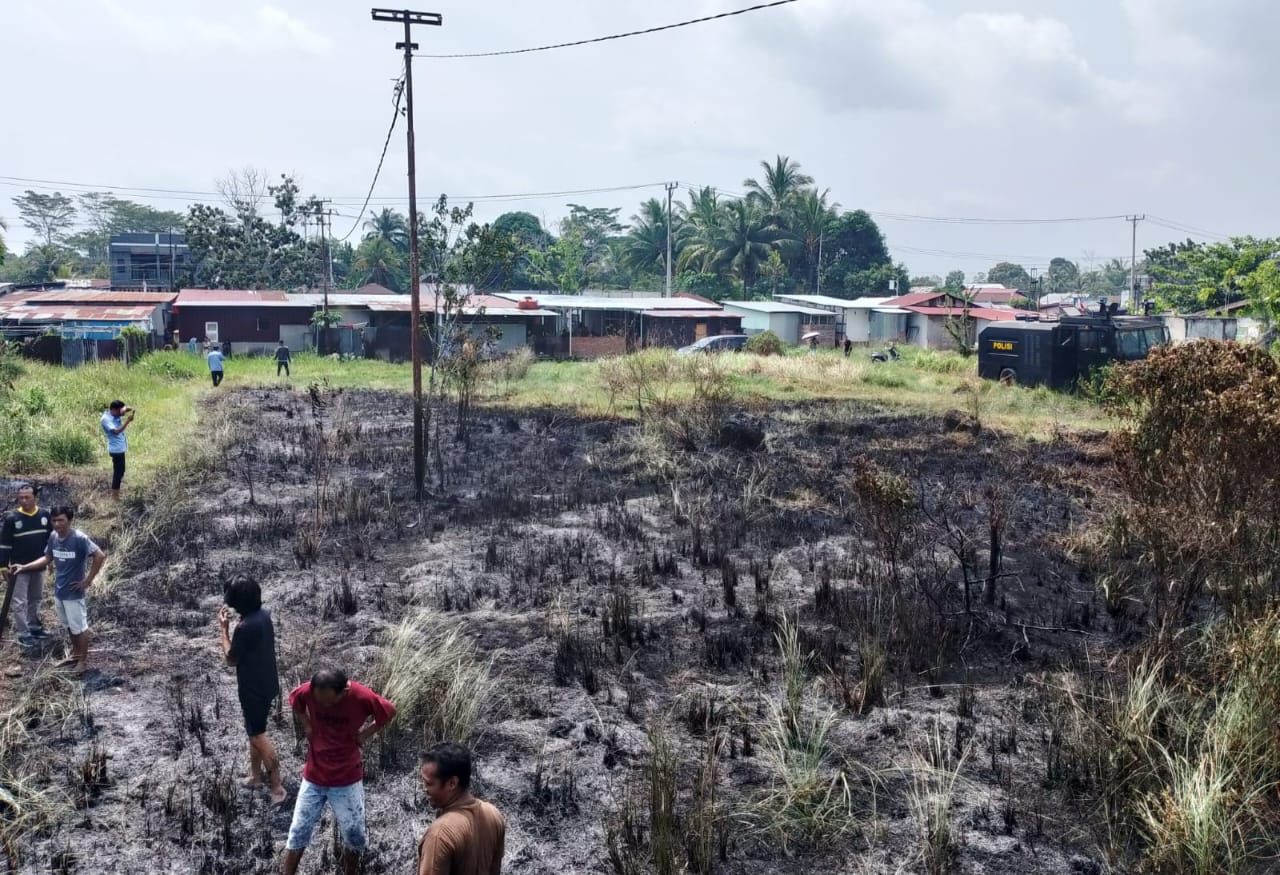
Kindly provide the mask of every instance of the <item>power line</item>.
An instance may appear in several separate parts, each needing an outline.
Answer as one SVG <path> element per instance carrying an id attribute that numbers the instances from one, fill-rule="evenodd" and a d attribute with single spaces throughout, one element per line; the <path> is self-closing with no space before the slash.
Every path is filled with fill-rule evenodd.
<path id="1" fill-rule="evenodd" d="M 399 117 L 401 100 L 404 90 L 405 79 L 403 71 L 395 86 L 395 95 L 393 115 L 375 172 L 363 205 L 350 231 L 335 242 L 344 242 L 359 228 L 365 212 L 367 210 L 382 169 L 391 139 Z"/>
<path id="2" fill-rule="evenodd" d="M 798 0 L 774 0 L 774 1 L 732 11 L 645 29 L 568 42 L 517 49 L 467 53 L 441 54 L 416 54 L 413 56 L 430 59 L 455 59 L 484 58 L 528 54 L 599 43 L 646 35 L 729 18 L 791 4 Z"/>

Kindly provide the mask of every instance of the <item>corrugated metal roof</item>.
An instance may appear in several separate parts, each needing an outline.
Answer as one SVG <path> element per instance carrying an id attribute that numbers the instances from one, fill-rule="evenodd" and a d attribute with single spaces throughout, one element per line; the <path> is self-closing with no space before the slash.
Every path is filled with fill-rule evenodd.
<path id="1" fill-rule="evenodd" d="M 477 315 L 483 305 L 485 314 L 498 318 L 514 318 L 527 316 L 542 317 L 554 317 L 560 314 L 553 311 L 540 309 L 519 309 L 510 301 L 500 298 L 501 305 L 493 306 L 483 303 L 476 303 L 477 298 L 484 299 L 490 296 L 475 296 L 462 309 L 463 315 Z M 364 305 L 370 312 L 411 312 L 411 303 L 405 295 L 403 300 L 386 300 L 387 296 L 378 296 L 377 299 L 367 301 Z M 422 313 L 434 313 L 433 301 L 421 300 L 419 305 Z"/>
<path id="2" fill-rule="evenodd" d="M 1002 321 L 1013 320 L 1017 318 L 1017 314 L 1013 311 L 990 308 L 973 307 L 967 308 L 967 314 L 971 318 L 987 321 Z M 910 306 L 905 308 L 914 313 L 929 316 L 944 316 L 959 317 L 965 313 L 966 309 L 957 307 L 938 307 Z"/>
<path id="3" fill-rule="evenodd" d="M 186 289 L 180 292 L 174 305 L 178 307 L 223 307 L 246 306 L 310 306 L 291 301 L 288 293 L 282 290 Z"/>
<path id="4" fill-rule="evenodd" d="M 736 314 L 727 313 L 722 309 L 700 308 L 702 309 L 676 310 L 656 310 L 642 311 L 642 315 L 651 318 L 669 318 L 673 319 L 688 318 L 741 318 Z"/>
<path id="5" fill-rule="evenodd" d="M 781 302 L 791 302 L 822 307 L 832 307 L 842 309 L 867 309 L 875 307 L 890 299 L 886 297 L 863 297 L 855 299 L 846 299 L 823 295 L 793 294 L 780 294 L 774 296 Z"/>
<path id="6" fill-rule="evenodd" d="M 155 309 L 153 306 L 102 306 L 46 305 L 42 304 L 0 308 L 0 319 L 23 322 L 59 322 L 82 321 L 127 322 L 150 322 Z"/>
<path id="7" fill-rule="evenodd" d="M 580 295 L 564 295 L 534 292 L 517 292 L 513 293 L 500 293 L 496 296 L 508 301 L 517 302 L 527 297 L 536 301 L 539 307 L 572 310 L 613 310 L 632 311 L 710 309 L 705 302 L 689 298 L 671 297 L 615 297 Z"/>
<path id="8" fill-rule="evenodd" d="M 85 289 L 68 289 L 34 292 L 16 292 L 3 298 L 3 304 L 22 302 L 29 304 L 36 303 L 63 303 L 138 304 L 149 303 L 155 306 L 174 301 L 179 295 L 173 292 L 150 292 Z"/>
<path id="9" fill-rule="evenodd" d="M 793 314 L 823 316 L 832 316 L 831 311 L 780 302 L 757 301 L 749 302 L 724 302 L 725 310 L 743 310 L 749 312 L 772 314 Z"/>

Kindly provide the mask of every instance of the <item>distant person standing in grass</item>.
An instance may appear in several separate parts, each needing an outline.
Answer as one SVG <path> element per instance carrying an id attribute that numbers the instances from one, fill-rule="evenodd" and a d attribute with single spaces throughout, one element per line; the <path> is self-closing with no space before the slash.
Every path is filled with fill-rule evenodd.
<path id="1" fill-rule="evenodd" d="M 6 514 L 0 528 L 0 563 L 9 568 L 36 561 L 44 556 L 52 526 L 49 511 L 38 506 L 34 486 L 25 483 L 20 485 L 17 492 L 18 508 Z M 36 570 L 14 575 L 12 601 L 11 605 L 18 645 L 25 648 L 33 647 L 48 636 L 43 627 L 40 616 L 44 571 Z"/>
<path id="2" fill-rule="evenodd" d="M 238 696 L 244 718 L 249 747 L 250 774 L 246 787 L 261 788 L 265 776 L 269 782 L 271 799 L 274 804 L 282 803 L 286 796 L 281 780 L 279 761 L 272 743 L 266 734 L 268 718 L 274 701 L 280 692 L 277 670 L 274 629 L 269 611 L 262 607 L 260 585 L 252 578 L 241 576 L 233 580 L 228 587 L 218 617 L 222 650 L 227 663 L 236 669 Z M 240 616 L 234 632 L 230 631 L 232 609 Z"/>
<path id="3" fill-rule="evenodd" d="M 308 740 L 308 751 L 287 840 L 284 861 L 284 875 L 295 875 L 326 803 L 331 807 L 343 847 L 344 870 L 350 875 L 359 872 L 359 856 L 367 848 L 361 746 L 390 722 L 397 710 L 393 704 L 367 687 L 348 679 L 343 671 L 329 668 L 318 671 L 310 681 L 294 689 L 289 696 L 289 702 Z"/>
<path id="4" fill-rule="evenodd" d="M 418 875 L 499 875 L 505 844 L 505 819 L 494 805 L 474 798 L 470 791 L 472 756 L 467 748 L 457 744 L 436 744 L 423 753 L 421 773 L 425 794 L 437 813 L 436 819 L 424 835 L 419 847 Z"/>
<path id="5" fill-rule="evenodd" d="M 219 386 L 222 381 L 224 373 L 224 358 L 219 346 L 215 344 L 211 348 L 206 357 L 212 380 L 212 384 L 215 388 Z"/>
<path id="6" fill-rule="evenodd" d="M 187 341 L 187 351 L 191 354 L 197 353 L 198 349 L 198 340 L 193 336 Z"/>
<path id="7" fill-rule="evenodd" d="M 106 554 L 87 535 L 71 526 L 74 515 L 73 508 L 61 506 L 52 509 L 50 514 L 53 530 L 48 539 L 44 557 L 12 568 L 11 572 L 18 575 L 45 569 L 51 561 L 55 570 L 55 607 L 59 619 L 69 631 L 72 644 L 71 656 L 61 663 L 60 667 L 77 667 L 81 673 L 87 668 L 90 635 L 87 606 L 87 592 L 104 564 Z"/>
<path id="8" fill-rule="evenodd" d="M 120 400 L 110 402 L 108 410 L 104 412 L 101 418 L 101 426 L 107 439 L 108 451 L 112 461 L 113 473 L 111 484 L 112 497 L 117 499 L 126 468 L 127 439 L 125 432 L 134 419 L 135 411 Z"/>
<path id="9" fill-rule="evenodd" d="M 290 372 L 291 354 L 289 347 L 281 340 L 275 352 L 275 358 L 277 365 L 277 377 L 279 377 L 282 369 L 286 377 L 291 376 Z"/>

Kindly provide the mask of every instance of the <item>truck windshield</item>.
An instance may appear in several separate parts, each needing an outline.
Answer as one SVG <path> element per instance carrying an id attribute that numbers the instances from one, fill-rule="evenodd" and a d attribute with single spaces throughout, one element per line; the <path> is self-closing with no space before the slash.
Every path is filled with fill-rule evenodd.
<path id="1" fill-rule="evenodd" d="M 1147 348 L 1142 330 L 1125 330 L 1116 332 L 1117 353 L 1119 358 L 1126 359 L 1136 359 L 1145 356 Z"/>

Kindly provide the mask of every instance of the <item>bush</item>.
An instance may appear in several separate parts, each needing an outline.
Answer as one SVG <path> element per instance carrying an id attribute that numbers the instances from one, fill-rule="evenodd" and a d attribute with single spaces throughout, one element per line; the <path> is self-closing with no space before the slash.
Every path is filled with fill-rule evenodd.
<path id="1" fill-rule="evenodd" d="M 68 427 L 62 427 L 47 436 L 43 441 L 49 460 L 55 464 L 67 466 L 85 465 L 91 463 L 95 456 L 95 444 L 84 432 Z"/>
<path id="2" fill-rule="evenodd" d="M 782 341 L 773 331 L 765 331 L 749 338 L 745 346 L 745 352 L 763 356 L 783 355 L 786 350 Z"/>
<path id="3" fill-rule="evenodd" d="M 1147 359 L 1112 370 L 1107 381 L 1108 409 L 1131 425 L 1117 437 L 1117 457 L 1128 502 L 1126 527 L 1140 568 L 1149 581 L 1157 625 L 1182 623 L 1202 593 L 1212 593 L 1229 607 L 1255 613 L 1280 591 L 1272 557 L 1280 539 L 1280 459 L 1273 450 L 1280 442 L 1280 364 L 1263 350 L 1226 342 L 1208 340 L 1157 348 Z"/>
<path id="4" fill-rule="evenodd" d="M 931 373 L 944 374 L 968 374 L 973 372 L 974 368 L 973 361 L 953 352 L 949 352 L 930 350 L 922 350 L 918 352 L 908 354 L 907 358 L 915 369 Z"/>

